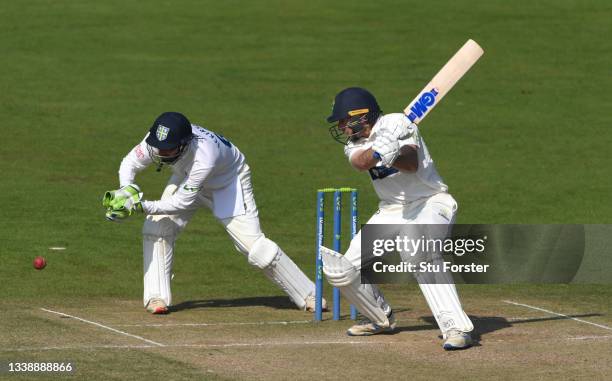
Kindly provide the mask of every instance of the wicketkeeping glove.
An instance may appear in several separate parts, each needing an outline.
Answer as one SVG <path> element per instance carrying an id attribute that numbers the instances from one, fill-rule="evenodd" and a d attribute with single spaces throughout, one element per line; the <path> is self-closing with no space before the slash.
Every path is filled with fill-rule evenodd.
<path id="1" fill-rule="evenodd" d="M 393 163 L 399 156 L 400 149 L 398 140 L 390 136 L 386 135 L 382 135 L 377 137 L 374 141 L 372 148 L 374 152 L 374 157 L 380 160 L 385 167 L 390 167 Z"/>
<path id="2" fill-rule="evenodd" d="M 134 184 L 130 184 L 117 190 L 105 192 L 102 202 L 103 206 L 107 208 L 106 218 L 111 221 L 119 222 L 137 212 L 143 212 L 141 202 L 143 195 L 138 186 Z"/>

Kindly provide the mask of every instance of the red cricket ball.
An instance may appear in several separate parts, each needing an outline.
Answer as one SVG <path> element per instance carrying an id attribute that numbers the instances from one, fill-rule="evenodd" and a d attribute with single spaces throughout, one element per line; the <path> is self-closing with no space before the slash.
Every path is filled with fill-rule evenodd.
<path id="1" fill-rule="evenodd" d="M 38 256 L 34 259 L 33 264 L 34 268 L 38 270 L 41 270 L 45 268 L 47 263 L 46 262 L 45 258 L 41 256 Z"/>

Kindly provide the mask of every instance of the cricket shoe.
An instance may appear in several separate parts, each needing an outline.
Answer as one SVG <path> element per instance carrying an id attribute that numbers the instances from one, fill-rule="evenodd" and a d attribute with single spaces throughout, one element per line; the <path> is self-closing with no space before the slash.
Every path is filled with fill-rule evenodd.
<path id="1" fill-rule="evenodd" d="M 152 314 L 166 314 L 170 311 L 169 310 L 166 304 L 163 300 L 155 298 L 154 298 L 150 300 L 149 301 L 146 306 L 146 310 Z"/>
<path id="2" fill-rule="evenodd" d="M 396 327 L 395 316 L 392 310 L 388 317 L 388 326 L 383 326 L 373 323 L 370 319 L 365 319 L 361 321 L 357 324 L 351 327 L 347 331 L 347 335 L 352 336 L 367 336 L 384 333 L 389 333 L 393 331 Z"/>
<path id="3" fill-rule="evenodd" d="M 313 312 L 315 311 L 316 301 L 315 296 L 311 295 L 309 295 L 305 300 L 305 306 L 304 308 L 306 312 Z M 322 298 L 322 311 L 328 311 L 327 307 L 327 303 L 325 298 Z"/>
<path id="4" fill-rule="evenodd" d="M 449 331 L 444 335 L 445 341 L 443 347 L 446 351 L 455 350 L 467 349 L 473 345 L 473 341 L 470 334 L 468 333 L 453 329 Z"/>

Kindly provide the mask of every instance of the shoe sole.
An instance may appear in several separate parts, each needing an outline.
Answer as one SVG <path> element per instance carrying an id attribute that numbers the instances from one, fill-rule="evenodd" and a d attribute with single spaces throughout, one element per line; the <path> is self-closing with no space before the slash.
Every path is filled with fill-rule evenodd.
<path id="1" fill-rule="evenodd" d="M 444 344 L 443 347 L 444 350 L 449 351 L 462 350 L 467 349 L 473 346 L 473 344 L 468 344 L 465 346 L 459 347 L 448 344 Z"/>
<path id="2" fill-rule="evenodd" d="M 314 313 L 315 311 L 315 309 L 313 308 L 306 308 L 306 310 L 304 311 Z M 326 308 L 324 308 L 323 307 L 322 312 L 328 312 L 330 311 Z"/>
<path id="3" fill-rule="evenodd" d="M 377 332 L 366 332 L 359 334 L 354 334 L 347 330 L 347 335 L 355 337 L 360 336 L 370 336 L 382 334 L 390 334 L 394 332 L 395 328 L 395 325 L 391 327 L 387 328 Z"/>
<path id="4" fill-rule="evenodd" d="M 168 314 L 169 311 L 168 308 L 161 307 L 157 307 L 153 310 L 149 310 L 147 311 L 154 315 L 158 314 L 160 315 L 163 314 Z"/>

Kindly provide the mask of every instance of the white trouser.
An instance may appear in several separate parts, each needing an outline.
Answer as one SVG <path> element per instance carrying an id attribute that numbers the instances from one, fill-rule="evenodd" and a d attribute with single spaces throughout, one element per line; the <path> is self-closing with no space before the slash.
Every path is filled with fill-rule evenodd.
<path id="1" fill-rule="evenodd" d="M 387 224 L 391 225 L 412 224 L 427 224 L 448 225 L 449 229 L 444 233 L 447 234 L 454 221 L 457 208 L 457 203 L 449 193 L 440 193 L 433 196 L 413 202 L 407 205 L 381 205 L 380 209 L 370 218 L 367 224 Z M 456 329 L 467 333 L 473 330 L 473 324 L 463 310 L 453 280 L 449 277 L 448 282 L 433 284 L 419 283 L 420 288 L 443 334 L 452 329 Z M 344 256 L 356 269 L 361 269 L 361 231 L 352 240 L 348 249 Z M 374 289 L 374 295 L 380 307 L 387 314 L 391 309 L 376 286 L 372 285 Z M 394 237 L 398 232 L 390 232 L 388 237 Z M 425 238 L 444 238 L 442 237 L 429 237 L 425 231 Z"/>
<path id="2" fill-rule="evenodd" d="M 236 191 L 241 192 L 244 203 L 244 214 L 226 218 L 218 219 L 223 225 L 234 243 L 236 249 L 247 257 L 249 263 L 261 269 L 264 274 L 284 290 L 299 308 L 305 308 L 305 299 L 314 293 L 314 284 L 274 242 L 267 239 L 261 230 L 251 182 L 249 166 L 245 165 L 239 176 L 239 184 Z M 175 240 L 199 208 L 204 207 L 214 211 L 214 202 L 223 202 L 223 200 L 214 200 L 212 192 L 203 191 L 199 196 L 195 207 L 173 215 L 150 215 L 146 217 L 143 228 L 144 290 L 143 300 L 145 305 L 153 298 L 162 299 L 169 306 L 172 302 L 170 283 L 171 279 Z M 172 175 L 161 199 L 172 196 L 182 180 Z"/>

